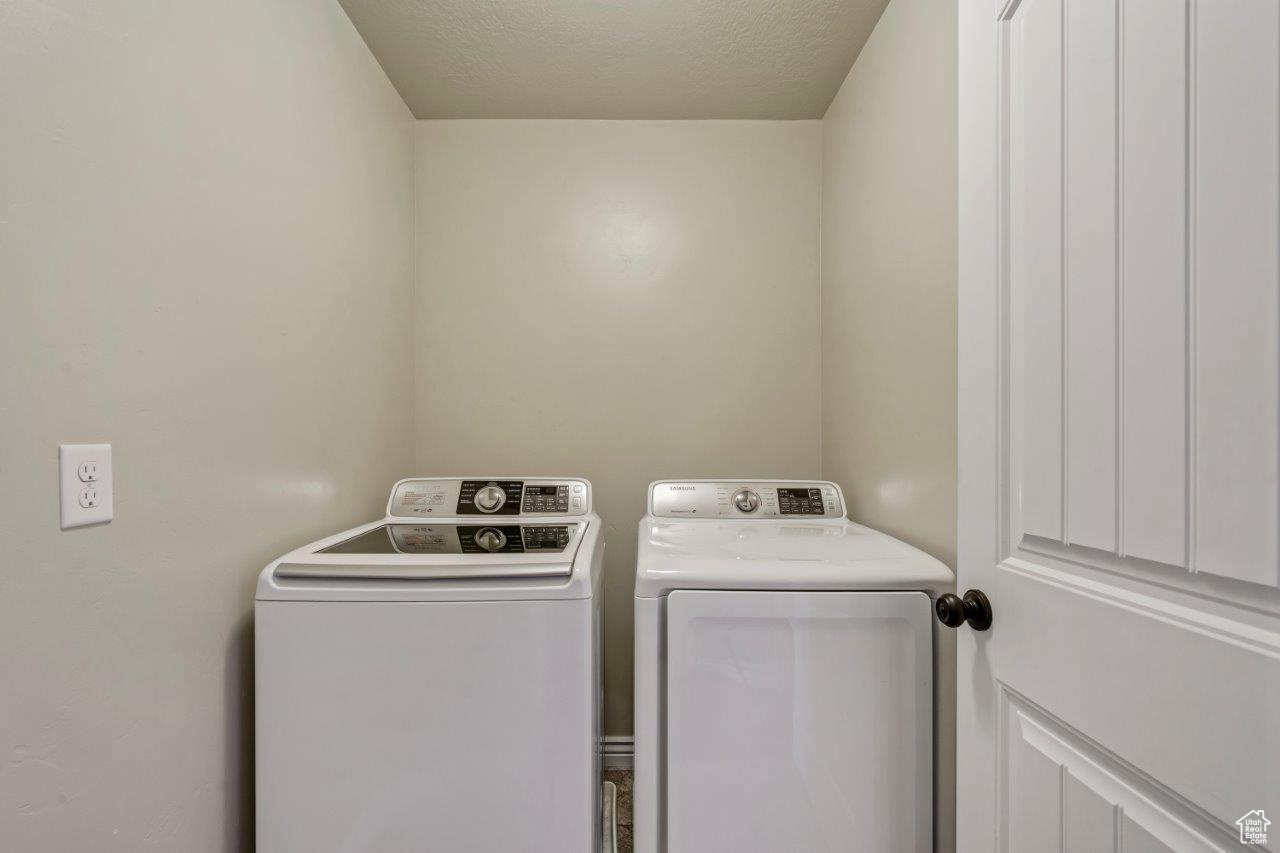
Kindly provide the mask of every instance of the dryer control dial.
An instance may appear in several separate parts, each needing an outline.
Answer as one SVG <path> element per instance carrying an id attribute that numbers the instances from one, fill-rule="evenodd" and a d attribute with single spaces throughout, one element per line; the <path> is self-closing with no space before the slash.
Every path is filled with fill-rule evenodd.
<path id="1" fill-rule="evenodd" d="M 490 514 L 498 511 L 506 502 L 506 492 L 498 485 L 488 485 L 476 491 L 474 498 L 474 504 L 481 512 Z"/>
<path id="2" fill-rule="evenodd" d="M 503 532 L 494 528 L 485 528 L 475 533 L 474 540 L 477 545 L 485 551 L 492 553 L 500 551 L 507 544 L 507 539 Z"/>
<path id="3" fill-rule="evenodd" d="M 754 490 L 744 488 L 738 490 L 733 494 L 732 499 L 733 505 L 739 510 L 745 513 L 754 513 L 759 507 L 761 502 L 758 494 Z"/>

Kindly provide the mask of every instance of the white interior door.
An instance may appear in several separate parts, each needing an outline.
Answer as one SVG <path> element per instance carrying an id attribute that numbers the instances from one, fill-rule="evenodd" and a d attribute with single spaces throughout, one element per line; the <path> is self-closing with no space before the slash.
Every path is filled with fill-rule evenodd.
<path id="1" fill-rule="evenodd" d="M 960 20 L 960 589 L 983 589 L 995 610 L 991 630 L 958 629 L 958 838 L 961 851 L 1242 850 L 1240 834 L 1280 819 L 1280 604 L 1277 514 L 1280 198 L 1280 3 L 1270 0 L 962 0 Z"/>

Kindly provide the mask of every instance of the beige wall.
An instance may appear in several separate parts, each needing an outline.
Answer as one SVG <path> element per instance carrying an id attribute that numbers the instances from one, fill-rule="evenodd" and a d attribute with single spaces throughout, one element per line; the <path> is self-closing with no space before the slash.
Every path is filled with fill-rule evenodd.
<path id="1" fill-rule="evenodd" d="M 633 580 L 636 531 L 650 481 L 660 477 L 736 475 L 811 477 L 819 474 L 819 259 L 820 125 L 816 122 L 602 122 L 562 121 L 430 121 L 418 123 L 417 470 L 424 474 L 527 472 L 583 474 L 596 485 L 597 509 L 606 521 L 606 733 L 631 733 Z"/>
<path id="2" fill-rule="evenodd" d="M 252 593 L 261 566 L 290 547 L 379 514 L 388 484 L 411 468 L 412 124 L 407 111 L 335 1 L 294 0 L 149 3 L 16 0 L 0 8 L 0 492 L 0 844 L 5 851 L 248 850 L 251 831 Z M 114 444 L 116 519 L 109 526 L 58 531 L 57 444 L 77 440 Z"/>
<path id="3" fill-rule="evenodd" d="M 954 567 L 956 523 L 956 348 L 957 10 L 954 0 L 891 0 L 823 121 L 822 275 L 823 475 L 842 484 L 853 519 L 907 540 Z M 952 849 L 954 824 L 954 637 L 940 633 L 937 666 L 938 850 Z"/>
<path id="4" fill-rule="evenodd" d="M 854 516 L 954 562 L 955 9 L 940 0 L 893 0 L 823 122 L 422 121 L 415 124 L 335 2 L 278 1 L 131 5 L 15 0 L 0 15 L 0 481 L 0 683 L 22 686 L 0 705 L 0 849 L 239 850 L 251 835 L 251 595 L 257 570 L 287 548 L 377 515 L 389 483 L 407 473 L 580 473 L 594 480 L 607 534 L 607 733 L 631 732 L 631 610 L 636 526 L 650 479 L 688 475 L 827 476 L 843 484 Z M 57 530 L 57 443 L 106 440 L 115 446 L 117 520 L 101 528 Z M 942 753 L 953 733 L 941 720 Z"/>
<path id="5" fill-rule="evenodd" d="M 892 0 L 823 121 L 823 474 L 841 483 L 853 518 L 903 539 L 955 566 L 956 251 L 956 12 L 954 0 Z"/>

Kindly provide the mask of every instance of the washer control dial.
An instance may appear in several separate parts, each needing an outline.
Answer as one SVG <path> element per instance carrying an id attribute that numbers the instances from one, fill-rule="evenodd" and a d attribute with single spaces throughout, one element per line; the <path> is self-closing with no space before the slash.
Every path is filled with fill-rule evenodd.
<path id="1" fill-rule="evenodd" d="M 504 533 L 500 530 L 491 527 L 484 528 L 475 534 L 474 539 L 476 545 L 485 551 L 491 553 L 500 551 L 507 544 L 507 539 Z"/>
<path id="2" fill-rule="evenodd" d="M 506 492 L 498 485 L 488 485 L 476 491 L 474 498 L 474 504 L 482 513 L 491 514 L 497 512 L 506 502 Z"/>
<path id="3" fill-rule="evenodd" d="M 744 513 L 753 513 L 758 510 L 761 502 L 759 495 L 754 491 L 745 487 L 736 491 L 732 496 L 732 503 L 739 510 Z"/>

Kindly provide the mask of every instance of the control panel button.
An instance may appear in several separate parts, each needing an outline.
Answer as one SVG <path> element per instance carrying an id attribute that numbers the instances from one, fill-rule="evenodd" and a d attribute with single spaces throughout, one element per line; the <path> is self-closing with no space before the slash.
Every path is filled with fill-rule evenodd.
<path id="1" fill-rule="evenodd" d="M 746 513 L 753 513 L 760 507 L 760 498 L 758 494 L 752 490 L 744 488 L 736 491 L 732 497 L 732 501 L 735 507 L 740 511 Z"/>
<path id="2" fill-rule="evenodd" d="M 506 502 L 506 493 L 501 487 L 494 485 L 489 485 L 478 490 L 475 495 L 474 500 L 476 507 L 485 513 L 493 513 L 500 509 Z"/>

